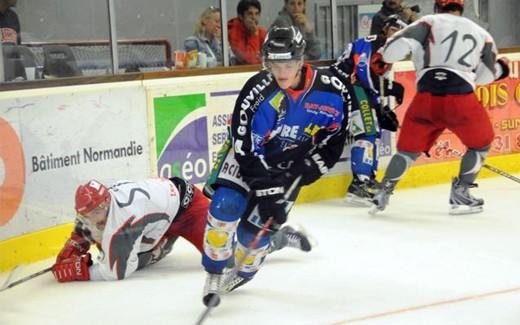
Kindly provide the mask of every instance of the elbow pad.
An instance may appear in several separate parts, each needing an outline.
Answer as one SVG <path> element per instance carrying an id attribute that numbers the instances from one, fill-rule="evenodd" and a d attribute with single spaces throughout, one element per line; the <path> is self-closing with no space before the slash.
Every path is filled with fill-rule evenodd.
<path id="1" fill-rule="evenodd" d="M 496 80 L 500 80 L 505 78 L 509 76 L 510 72 L 509 65 L 509 61 L 507 58 L 503 57 L 498 59 L 497 58 L 497 63 L 500 67 L 502 71 L 502 73 L 496 79 Z"/>

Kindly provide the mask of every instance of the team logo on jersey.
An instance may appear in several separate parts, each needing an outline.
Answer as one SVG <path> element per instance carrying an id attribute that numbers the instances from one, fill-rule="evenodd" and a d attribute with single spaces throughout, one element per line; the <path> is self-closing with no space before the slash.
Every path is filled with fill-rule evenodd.
<path id="1" fill-rule="evenodd" d="M 167 214 L 159 213 L 152 213 L 136 220 L 135 216 L 130 217 L 118 230 L 112 237 L 110 241 L 109 258 L 109 265 L 111 269 L 115 271 L 118 279 L 123 279 L 126 274 L 127 264 L 136 240 L 142 235 L 145 228 L 148 224 L 158 222 L 162 220 L 169 221 L 169 217 Z"/>
<path id="2" fill-rule="evenodd" d="M 435 76 L 434 77 L 436 80 L 443 81 L 448 79 L 448 76 L 446 72 L 438 71 L 434 74 Z"/>
<path id="3" fill-rule="evenodd" d="M 272 107 L 276 110 L 278 114 L 280 114 L 285 96 L 283 93 L 284 92 L 279 91 L 269 102 Z"/>
<path id="4" fill-rule="evenodd" d="M 324 104 L 315 103 L 309 102 L 305 102 L 304 107 L 308 112 L 316 112 L 332 117 L 336 117 L 340 115 L 341 113 L 335 108 L 331 106 Z"/>

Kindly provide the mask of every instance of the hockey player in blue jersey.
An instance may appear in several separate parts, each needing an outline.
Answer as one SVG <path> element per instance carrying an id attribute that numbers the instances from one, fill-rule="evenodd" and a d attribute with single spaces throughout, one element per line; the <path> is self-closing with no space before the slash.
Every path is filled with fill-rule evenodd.
<path id="1" fill-rule="evenodd" d="M 334 74 L 340 78 L 344 83 L 353 83 L 353 108 L 350 131 L 354 139 L 351 149 L 351 167 L 353 179 L 347 190 L 345 202 L 353 206 L 370 206 L 376 185 L 375 178 L 378 166 L 378 148 L 381 136 L 381 129 L 396 131 L 398 127 L 398 121 L 394 112 L 387 106 L 383 97 L 388 96 L 394 96 L 398 105 L 402 102 L 404 91 L 403 87 L 397 82 L 391 82 L 382 76 L 391 68 L 382 61 L 381 55 L 377 53 L 378 49 L 383 46 L 387 38 L 407 25 L 396 15 L 392 15 L 386 19 L 382 33 L 377 35 L 373 35 L 358 39 L 350 43 L 339 59 L 330 67 Z"/>
<path id="2" fill-rule="evenodd" d="M 242 256 L 259 231 L 270 218 L 274 221 L 270 229 L 275 230 L 286 222 L 288 211 L 297 197 L 300 186 L 311 184 L 325 174 L 338 160 L 345 144 L 350 104 L 349 95 L 341 81 L 326 69 L 319 70 L 303 62 L 305 42 L 300 32 L 293 27 L 274 27 L 267 34 L 262 51 L 265 68 L 249 79 L 238 96 L 232 116 L 229 139 L 220 152 L 216 164 L 204 191 L 212 195 L 203 245 L 204 251 L 202 263 L 208 273 L 203 294 L 204 305 L 218 306 L 220 293 L 230 291 L 248 281 L 255 275 L 262 265 L 268 252 L 269 236 L 263 236 L 244 261 L 238 265 L 238 274 L 233 279 L 224 281 L 223 271 L 230 259 L 243 260 Z M 293 187 L 298 182 L 296 189 L 287 193 L 288 189 Z M 235 233 L 237 240 L 234 244 Z"/>

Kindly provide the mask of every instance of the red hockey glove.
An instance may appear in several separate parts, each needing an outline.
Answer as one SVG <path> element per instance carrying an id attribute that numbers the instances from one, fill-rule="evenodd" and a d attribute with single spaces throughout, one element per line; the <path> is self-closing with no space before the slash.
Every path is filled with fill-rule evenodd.
<path id="1" fill-rule="evenodd" d="M 87 253 L 90 248 L 90 244 L 89 241 L 79 235 L 75 232 L 72 232 L 71 235 L 58 255 L 56 259 L 56 264 L 59 264 L 60 262 L 73 256 L 80 256 Z"/>
<path id="2" fill-rule="evenodd" d="M 81 256 L 73 256 L 67 259 L 63 260 L 56 264 L 52 267 L 52 271 L 54 275 L 58 282 L 85 281 L 90 280 L 89 270 L 89 266 L 92 265 L 91 255 L 88 253 Z"/>

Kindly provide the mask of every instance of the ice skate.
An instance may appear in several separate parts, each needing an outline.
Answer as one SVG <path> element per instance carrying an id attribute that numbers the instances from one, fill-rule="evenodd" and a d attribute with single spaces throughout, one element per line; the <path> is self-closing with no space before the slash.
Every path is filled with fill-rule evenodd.
<path id="1" fill-rule="evenodd" d="M 474 197 L 469 193 L 469 189 L 472 188 L 477 187 L 477 184 L 469 184 L 462 182 L 459 178 L 455 177 L 452 182 L 452 184 L 449 202 L 450 203 L 449 212 L 450 215 L 458 215 L 479 213 L 483 211 L 484 200 Z"/>
<path id="2" fill-rule="evenodd" d="M 223 280 L 222 290 L 223 292 L 228 293 L 243 285 L 251 280 L 251 278 L 245 278 L 238 275 L 237 274 L 233 275 L 230 274 L 226 276 L 224 282 Z"/>
<path id="3" fill-rule="evenodd" d="M 312 245 L 309 236 L 305 231 L 301 230 L 297 230 L 290 226 L 286 225 L 277 232 L 271 235 L 270 242 L 269 253 L 288 247 L 295 248 L 305 252 L 308 252 L 312 250 Z"/>
<path id="4" fill-rule="evenodd" d="M 387 180 L 383 180 L 379 188 L 374 195 L 372 201 L 373 205 L 371 209 L 369 210 L 369 214 L 373 215 L 380 211 L 383 211 L 389 203 L 389 198 L 393 191 L 397 183 L 396 181 Z"/>
<path id="5" fill-rule="evenodd" d="M 372 205 L 372 201 L 374 194 L 375 183 L 373 180 L 363 181 L 354 176 L 351 184 L 349 185 L 344 201 L 348 205 L 354 207 L 369 207 Z"/>
<path id="6" fill-rule="evenodd" d="M 203 291 L 203 302 L 205 306 L 210 307 L 214 307 L 218 306 L 220 302 L 220 298 L 222 283 L 222 278 L 223 278 L 222 274 L 208 273 Z"/>
<path id="7" fill-rule="evenodd" d="M 287 247 L 295 248 L 303 251 L 308 252 L 312 250 L 312 246 L 308 235 L 302 230 L 296 230 L 289 225 L 283 227 L 280 231 L 284 234 L 288 241 L 287 243 Z"/>

